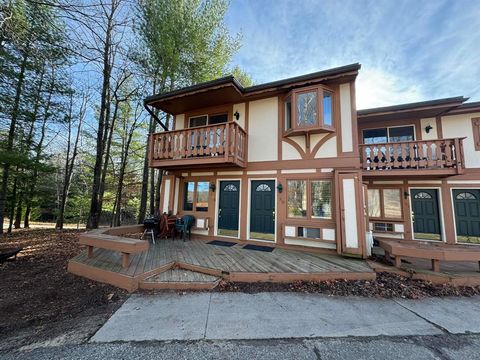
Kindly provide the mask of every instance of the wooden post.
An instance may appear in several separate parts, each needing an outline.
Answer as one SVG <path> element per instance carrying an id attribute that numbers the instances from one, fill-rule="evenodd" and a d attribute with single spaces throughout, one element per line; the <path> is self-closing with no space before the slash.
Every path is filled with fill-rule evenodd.
<path id="1" fill-rule="evenodd" d="M 436 272 L 440 272 L 440 260 L 436 259 L 433 259 L 431 260 L 432 264 L 432 271 Z"/>
<path id="2" fill-rule="evenodd" d="M 122 252 L 122 267 L 124 268 L 128 267 L 129 263 L 129 255 L 131 254 Z"/>
<path id="3" fill-rule="evenodd" d="M 397 255 L 395 257 L 395 267 L 400 268 L 401 266 L 401 257 Z"/>
<path id="4" fill-rule="evenodd" d="M 92 258 L 93 256 L 93 246 L 88 245 L 87 248 L 87 256 L 88 258 Z"/>

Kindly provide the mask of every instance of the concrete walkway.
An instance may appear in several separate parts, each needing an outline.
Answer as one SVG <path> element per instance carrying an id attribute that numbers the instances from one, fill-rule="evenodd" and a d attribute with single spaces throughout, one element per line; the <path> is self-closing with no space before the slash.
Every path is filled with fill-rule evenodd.
<path id="1" fill-rule="evenodd" d="M 330 297 L 316 294 L 274 293 L 245 294 L 241 293 L 190 293 L 183 295 L 172 293 L 151 295 L 134 294 L 124 304 L 91 339 L 92 342 L 161 340 L 216 340 L 293 338 L 367 336 L 396 336 L 480 333 L 480 298 L 433 298 L 422 300 L 394 300 L 351 297 Z"/>

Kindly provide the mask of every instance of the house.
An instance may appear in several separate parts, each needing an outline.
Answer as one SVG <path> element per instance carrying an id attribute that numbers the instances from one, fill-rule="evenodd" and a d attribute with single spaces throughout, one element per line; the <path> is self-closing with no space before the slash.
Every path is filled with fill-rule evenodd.
<path id="1" fill-rule="evenodd" d="M 394 255 L 399 266 L 402 256 L 419 256 L 431 259 L 436 271 L 440 260 L 480 260 L 476 244 L 480 244 L 480 103 L 465 103 L 466 98 L 460 97 L 356 111 L 355 82 L 361 65 L 354 64 L 292 78 L 244 88 L 231 76 L 146 98 L 145 105 L 152 114 L 153 107 L 174 116 L 173 128 L 149 135 L 149 165 L 165 171 L 161 189 L 160 212 L 196 216 L 195 237 L 249 243 L 366 258 L 368 250 L 366 243 L 367 233 L 371 231 L 388 254 Z"/>

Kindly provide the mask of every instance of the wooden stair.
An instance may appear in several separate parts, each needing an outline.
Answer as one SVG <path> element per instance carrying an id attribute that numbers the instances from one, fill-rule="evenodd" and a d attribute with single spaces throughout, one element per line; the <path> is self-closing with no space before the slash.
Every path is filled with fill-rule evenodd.
<path id="1" fill-rule="evenodd" d="M 216 287 L 220 281 L 221 277 L 206 274 L 189 270 L 178 268 L 173 268 L 147 278 L 139 282 L 139 288 L 152 290 L 157 289 L 184 290 L 210 290 Z"/>

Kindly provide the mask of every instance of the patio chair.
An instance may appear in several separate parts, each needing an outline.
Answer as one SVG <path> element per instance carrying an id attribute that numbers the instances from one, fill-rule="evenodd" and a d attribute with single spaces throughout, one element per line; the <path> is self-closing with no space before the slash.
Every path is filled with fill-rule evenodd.
<path id="1" fill-rule="evenodd" d="M 181 232 L 183 241 L 185 241 L 185 238 L 188 231 L 188 237 L 190 241 L 191 239 L 191 228 L 193 225 L 195 221 L 195 217 L 190 215 L 186 215 L 181 218 L 176 220 L 175 224 L 175 228 L 176 232 Z M 175 239 L 177 235 L 173 234 L 173 239 Z"/>

